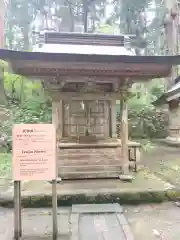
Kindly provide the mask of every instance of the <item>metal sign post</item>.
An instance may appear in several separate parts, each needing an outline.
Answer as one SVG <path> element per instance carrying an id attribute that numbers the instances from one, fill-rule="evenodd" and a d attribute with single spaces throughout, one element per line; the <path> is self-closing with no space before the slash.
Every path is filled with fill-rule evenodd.
<path id="1" fill-rule="evenodd" d="M 52 216 L 53 220 L 52 218 L 53 222 L 53 240 L 57 240 L 58 233 L 57 218 L 57 195 L 56 182 L 57 184 L 56 180 L 53 180 L 52 183 Z"/>
<path id="2" fill-rule="evenodd" d="M 22 235 L 22 230 L 21 213 L 21 185 L 20 181 L 14 181 L 14 236 L 15 240 L 19 240 Z"/>
<path id="3" fill-rule="evenodd" d="M 13 154 L 12 165 L 14 184 L 14 239 L 19 240 L 22 236 L 21 201 L 21 181 L 26 180 L 32 181 L 33 180 L 45 180 L 52 181 L 52 210 L 53 230 L 53 234 L 52 239 L 57 240 L 58 235 L 57 216 L 57 203 L 56 180 L 56 133 L 55 128 L 53 124 L 20 124 L 14 126 L 13 131 Z"/>

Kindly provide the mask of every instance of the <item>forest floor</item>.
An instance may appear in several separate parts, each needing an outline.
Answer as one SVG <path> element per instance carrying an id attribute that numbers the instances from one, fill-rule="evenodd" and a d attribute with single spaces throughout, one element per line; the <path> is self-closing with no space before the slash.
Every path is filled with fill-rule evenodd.
<path id="1" fill-rule="evenodd" d="M 180 148 L 176 147 L 169 146 L 155 142 L 156 143 L 151 143 L 148 148 L 147 151 L 142 151 L 142 155 L 140 164 L 143 167 L 148 169 L 161 179 L 170 183 L 174 185 L 178 188 L 180 188 Z"/>

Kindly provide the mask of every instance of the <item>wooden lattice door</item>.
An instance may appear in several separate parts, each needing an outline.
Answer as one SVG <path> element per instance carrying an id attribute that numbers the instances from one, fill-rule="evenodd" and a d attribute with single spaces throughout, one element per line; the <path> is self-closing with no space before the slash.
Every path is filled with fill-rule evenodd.
<path id="1" fill-rule="evenodd" d="M 85 136 L 87 132 L 98 137 L 102 137 L 104 138 L 109 137 L 109 102 L 107 101 L 84 101 L 76 100 L 69 103 L 65 102 L 64 103 L 64 137 L 70 137 Z"/>

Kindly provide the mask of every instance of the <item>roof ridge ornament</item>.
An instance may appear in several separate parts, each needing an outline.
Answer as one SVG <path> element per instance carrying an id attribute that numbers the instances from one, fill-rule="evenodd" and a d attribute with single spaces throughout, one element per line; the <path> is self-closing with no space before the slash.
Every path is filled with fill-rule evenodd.
<path id="1" fill-rule="evenodd" d="M 112 46 L 124 46 L 124 47 L 128 46 L 128 47 L 132 45 L 131 42 L 137 37 L 134 35 L 113 35 L 85 33 L 73 33 L 65 32 L 49 31 L 45 31 L 37 32 L 33 32 L 38 36 L 38 40 L 37 43 L 42 44 L 76 44 L 91 45 Z"/>

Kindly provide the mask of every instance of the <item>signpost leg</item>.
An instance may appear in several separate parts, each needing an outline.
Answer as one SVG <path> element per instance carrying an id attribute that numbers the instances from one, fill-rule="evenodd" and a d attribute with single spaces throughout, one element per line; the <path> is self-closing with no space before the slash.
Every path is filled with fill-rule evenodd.
<path id="1" fill-rule="evenodd" d="M 52 183 L 52 209 L 53 225 L 53 240 L 57 240 L 58 233 L 57 218 L 57 195 L 56 184 L 56 180 L 53 180 Z"/>
<path id="2" fill-rule="evenodd" d="M 18 186 L 19 192 L 19 226 L 20 230 L 19 228 L 20 236 L 21 238 L 22 234 L 22 219 L 21 212 L 22 214 L 21 209 L 21 182 L 20 181 L 18 182 L 19 188 Z"/>
<path id="3" fill-rule="evenodd" d="M 20 204 L 21 206 L 20 193 L 20 181 L 14 181 L 14 238 L 15 240 L 19 240 L 22 234 L 21 221 L 21 208 Z"/>

